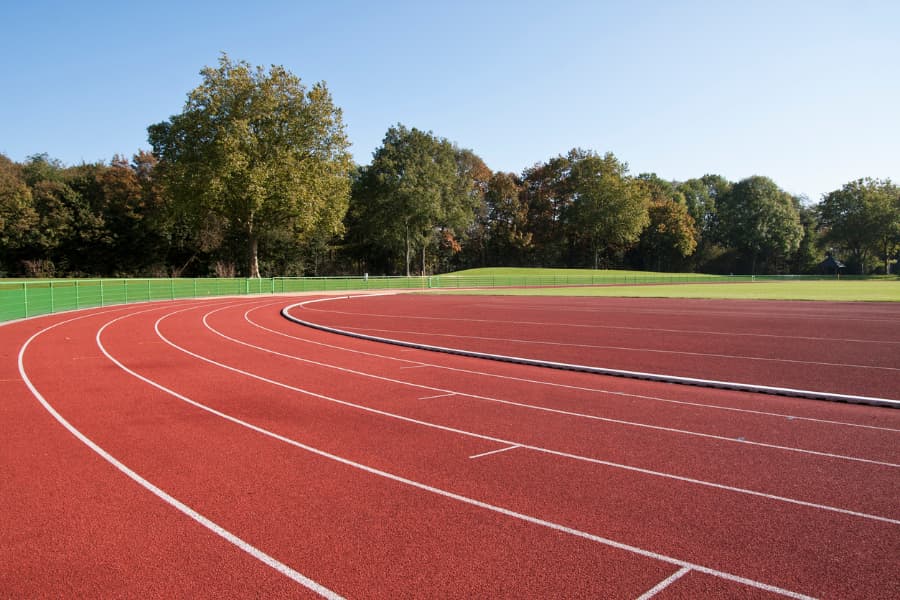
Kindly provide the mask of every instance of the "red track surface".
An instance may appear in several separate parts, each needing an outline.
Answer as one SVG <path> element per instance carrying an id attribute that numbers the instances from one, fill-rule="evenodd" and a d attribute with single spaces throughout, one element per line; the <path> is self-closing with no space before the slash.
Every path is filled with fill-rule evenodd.
<path id="1" fill-rule="evenodd" d="M 591 366 L 807 390 L 900 399 L 900 306 L 896 303 L 852 303 L 596 298 L 573 298 L 493 296 L 477 297 L 407 295 L 399 298 L 390 296 L 312 304 L 296 314 L 316 323 L 376 336 L 488 353 Z"/>
<path id="2" fill-rule="evenodd" d="M 306 597 L 318 592 L 353 597 L 639 597 L 654 589 L 656 598 L 804 596 L 843 598 L 900 596 L 900 443 L 900 411 L 660 384 L 490 362 L 381 345 L 298 327 L 277 314 L 292 298 L 247 298 L 135 305 L 46 317 L 0 326 L 0 415 L 2 419 L 0 588 L 5 596 L 215 596 Z M 422 317 L 421 300 L 399 297 L 321 303 L 319 309 L 396 311 Z M 867 319 L 837 335 L 897 340 L 897 315 L 885 310 L 869 335 Z M 365 329 L 408 329 L 408 324 L 316 310 L 317 319 L 351 320 Z M 531 314 L 530 321 L 546 323 L 585 307 L 567 299 L 556 311 Z M 477 336 L 524 336 L 528 329 L 478 324 Z M 499 321 L 489 309 L 479 299 L 464 316 Z M 634 327 L 647 326 L 652 303 L 638 301 Z M 598 329 L 566 336 L 599 345 Z M 672 325 L 685 311 L 660 302 Z M 710 319 L 729 304 L 705 304 Z M 628 326 L 628 313 L 621 309 L 615 323 Z M 794 323 L 791 335 L 813 336 Z M 542 299 L 518 300 L 540 308 Z M 504 318 L 520 318 L 507 305 Z M 515 346 L 530 351 L 546 344 Z"/>

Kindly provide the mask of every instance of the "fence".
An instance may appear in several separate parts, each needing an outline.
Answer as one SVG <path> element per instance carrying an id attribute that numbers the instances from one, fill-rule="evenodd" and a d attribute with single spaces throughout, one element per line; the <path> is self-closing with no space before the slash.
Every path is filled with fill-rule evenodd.
<path id="1" fill-rule="evenodd" d="M 722 281 L 751 281 L 751 276 L 728 276 L 693 274 L 670 274 L 605 271 L 599 271 L 595 274 L 563 274 L 543 276 L 503 275 L 469 276 L 439 275 L 424 277 L 322 277 L 241 279 L 213 278 L 191 279 L 160 278 L 134 279 L 0 280 L 0 322 L 69 310 L 137 302 L 234 295 L 403 289 L 430 289 L 572 286 L 626 284 L 692 283 Z M 784 276 L 756 277 L 755 279 L 784 279 Z"/>

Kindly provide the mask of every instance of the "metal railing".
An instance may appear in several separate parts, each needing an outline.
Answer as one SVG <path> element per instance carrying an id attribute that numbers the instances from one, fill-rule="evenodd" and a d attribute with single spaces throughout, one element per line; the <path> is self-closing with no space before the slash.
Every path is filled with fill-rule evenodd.
<path id="1" fill-rule="evenodd" d="M 785 276 L 736 276 L 599 271 L 595 274 L 521 275 L 438 275 L 422 277 L 386 276 L 271 278 L 252 279 L 204 278 L 195 279 L 175 278 L 109 279 L 0 280 L 0 322 L 77 309 L 141 302 L 235 295 L 404 289 L 436 289 L 618 285 L 775 280 L 784 280 Z M 803 279 L 814 279 L 803 275 Z"/>

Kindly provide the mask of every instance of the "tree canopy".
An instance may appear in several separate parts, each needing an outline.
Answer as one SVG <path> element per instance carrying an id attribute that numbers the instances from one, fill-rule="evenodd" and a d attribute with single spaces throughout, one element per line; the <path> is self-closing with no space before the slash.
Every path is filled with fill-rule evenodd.
<path id="1" fill-rule="evenodd" d="M 299 239 L 339 235 L 349 199 L 349 174 L 351 163 L 341 112 L 334 104 L 324 82 L 307 89 L 296 76 L 280 66 L 254 68 L 244 61 L 234 62 L 223 54 L 217 68 L 207 67 L 201 71 L 203 82 L 189 94 L 183 111 L 167 121 L 150 126 L 148 132 L 162 180 L 182 216 L 191 222 L 195 238 L 209 237 L 209 227 L 221 227 L 227 231 L 213 237 L 222 240 L 227 233 L 243 235 L 247 245 L 248 276 L 259 277 L 259 240 L 286 233 Z"/>
<path id="2" fill-rule="evenodd" d="M 819 206 L 820 224 L 826 243 L 846 248 L 849 252 L 852 266 L 861 273 L 867 272 L 870 257 L 877 256 L 884 260 L 885 272 L 890 271 L 889 260 L 900 244 L 900 189 L 889 181 L 866 178 L 850 182 L 825 196 Z"/>

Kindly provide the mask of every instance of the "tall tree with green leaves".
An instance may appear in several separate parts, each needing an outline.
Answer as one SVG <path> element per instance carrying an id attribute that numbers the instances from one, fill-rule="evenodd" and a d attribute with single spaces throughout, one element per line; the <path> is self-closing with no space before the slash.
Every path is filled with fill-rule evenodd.
<path id="1" fill-rule="evenodd" d="M 24 247 L 34 234 L 39 219 L 34 207 L 31 190 L 26 183 L 21 167 L 0 153 L 0 269 L 5 270 L 10 269 L 17 270 L 16 260 L 19 256 L 18 251 Z"/>
<path id="2" fill-rule="evenodd" d="M 472 170 L 478 166 L 469 159 L 461 159 L 459 150 L 447 140 L 428 132 L 398 124 L 387 131 L 381 147 L 376 150 L 372 162 L 361 175 L 353 213 L 355 222 L 370 233 L 369 242 L 404 258 L 406 276 L 411 275 L 413 254 L 421 250 L 424 273 L 426 248 L 450 236 L 454 238 L 471 225 L 475 214 L 472 190 L 474 180 Z"/>
<path id="3" fill-rule="evenodd" d="M 661 198 L 650 202 L 648 213 L 648 225 L 641 234 L 639 246 L 645 267 L 659 271 L 672 269 L 680 264 L 681 259 L 690 256 L 696 248 L 695 224 L 685 204 L 669 198 Z"/>
<path id="4" fill-rule="evenodd" d="M 487 242 L 492 264 L 501 266 L 522 264 L 525 256 L 532 243 L 532 233 L 528 231 L 528 205 L 525 201 L 522 192 L 522 184 L 514 174 L 498 172 L 490 179 L 486 195 L 488 231 Z"/>
<path id="5" fill-rule="evenodd" d="M 736 183 L 728 194 L 718 200 L 718 222 L 719 232 L 726 244 L 738 249 L 749 259 L 751 273 L 755 275 L 758 264 L 763 263 L 773 267 L 778 260 L 785 260 L 798 249 L 803 233 L 803 229 L 792 197 L 781 189 L 768 177 L 753 176 Z"/>
<path id="6" fill-rule="evenodd" d="M 638 241 L 641 232 L 648 223 L 648 208 L 650 197 L 647 188 L 626 175 L 629 167 L 610 153 L 601 156 L 595 152 L 575 149 L 568 154 L 569 168 L 567 184 L 572 194 L 572 203 L 566 208 L 564 216 L 571 240 L 576 243 L 580 240 L 585 240 L 590 250 L 594 268 L 599 268 L 601 257 L 625 250 Z"/>
<path id="7" fill-rule="evenodd" d="M 207 67 L 201 71 L 202 83 L 190 93 L 182 113 L 148 128 L 149 138 L 163 179 L 175 203 L 192 222 L 195 230 L 201 231 L 204 223 L 219 222 L 246 238 L 249 276 L 259 277 L 259 240 L 276 231 L 289 231 L 299 242 L 312 236 L 339 234 L 349 198 L 351 159 L 340 109 L 335 106 L 324 82 L 307 89 L 297 77 L 281 66 L 254 67 L 243 61 L 235 62 L 222 54 L 217 68 Z"/>
<path id="8" fill-rule="evenodd" d="M 900 243 L 900 189 L 889 181 L 865 178 L 846 183 L 840 190 L 833 191 L 825 196 L 819 205 L 820 226 L 826 243 L 845 249 L 849 254 L 850 261 L 862 273 L 867 272 L 870 257 L 879 256 L 884 260 L 885 272 L 889 271 L 891 257 Z"/>

